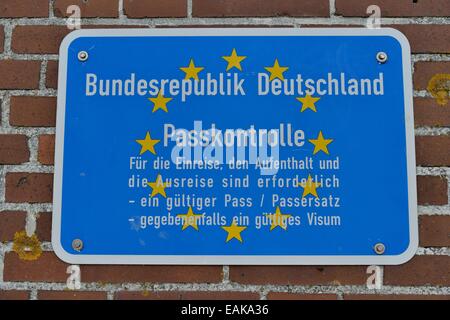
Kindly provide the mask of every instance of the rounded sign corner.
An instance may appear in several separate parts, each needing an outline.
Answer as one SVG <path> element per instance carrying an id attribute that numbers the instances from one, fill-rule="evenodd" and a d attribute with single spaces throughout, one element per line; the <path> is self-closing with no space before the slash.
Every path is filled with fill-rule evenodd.
<path id="1" fill-rule="evenodd" d="M 400 31 L 397 29 L 389 27 L 385 28 L 380 29 L 388 32 L 385 34 L 393 38 L 398 41 L 401 47 L 405 52 L 405 53 L 409 55 L 411 51 L 411 49 L 409 41 L 405 34 Z"/>
<path id="2" fill-rule="evenodd" d="M 390 263 L 386 263 L 386 264 L 393 265 L 400 265 L 405 263 L 411 260 L 415 255 L 418 249 L 418 239 L 416 234 L 411 240 L 408 246 L 405 251 L 398 255 L 394 256 L 390 259 Z"/>
<path id="3" fill-rule="evenodd" d="M 64 37 L 60 45 L 59 55 L 63 57 L 66 53 L 71 43 L 75 40 L 83 36 L 88 30 L 73 30 Z"/>
<path id="4" fill-rule="evenodd" d="M 52 242 L 51 240 L 53 250 L 58 258 L 63 261 L 70 264 L 77 264 L 78 262 L 78 256 L 70 253 L 65 250 L 62 245 L 60 241 L 61 240 L 54 236 L 52 236 Z"/>

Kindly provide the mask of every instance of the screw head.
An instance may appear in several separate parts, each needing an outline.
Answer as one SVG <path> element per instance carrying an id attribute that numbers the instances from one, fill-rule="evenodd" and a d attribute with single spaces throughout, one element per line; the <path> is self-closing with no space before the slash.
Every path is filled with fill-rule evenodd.
<path id="1" fill-rule="evenodd" d="M 384 52 L 378 52 L 376 56 L 377 61 L 382 64 L 384 64 L 388 59 L 388 57 L 386 53 Z"/>
<path id="2" fill-rule="evenodd" d="M 88 53 L 85 51 L 80 51 L 78 54 L 78 60 L 83 62 L 87 60 L 88 58 Z"/>
<path id="3" fill-rule="evenodd" d="M 72 248 L 77 251 L 80 252 L 83 248 L 83 241 L 79 239 L 74 239 L 72 242 Z"/>
<path id="4" fill-rule="evenodd" d="M 385 245 L 382 243 L 377 243 L 376 245 L 375 243 L 374 249 L 375 253 L 379 255 L 384 254 L 385 250 Z"/>

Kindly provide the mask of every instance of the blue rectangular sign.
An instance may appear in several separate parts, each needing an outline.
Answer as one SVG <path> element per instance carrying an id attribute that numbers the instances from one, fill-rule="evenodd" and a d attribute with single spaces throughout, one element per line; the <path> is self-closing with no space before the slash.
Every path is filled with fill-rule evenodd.
<path id="1" fill-rule="evenodd" d="M 418 246 L 410 52 L 408 40 L 394 29 L 352 29 L 251 29 L 83 30 L 70 33 L 62 43 L 60 53 L 54 191 L 53 246 L 59 258 L 71 263 L 119 264 L 400 264 L 412 258 Z"/>

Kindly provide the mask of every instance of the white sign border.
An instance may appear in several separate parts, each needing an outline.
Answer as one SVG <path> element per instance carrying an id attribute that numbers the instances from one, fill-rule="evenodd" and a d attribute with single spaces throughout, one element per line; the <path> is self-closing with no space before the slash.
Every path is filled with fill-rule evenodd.
<path id="1" fill-rule="evenodd" d="M 57 256 L 63 261 L 73 264 L 148 264 L 209 265 L 379 265 L 396 265 L 404 263 L 414 256 L 418 247 L 418 235 L 416 173 L 413 106 L 410 46 L 406 37 L 400 31 L 390 28 L 371 29 L 363 28 L 210 28 L 205 29 L 191 28 L 179 29 L 100 29 L 78 30 L 69 33 L 61 43 L 59 54 L 59 64 L 55 153 L 52 234 L 52 246 Z M 401 45 L 402 49 L 405 119 L 407 158 L 408 192 L 410 242 L 406 251 L 399 255 L 330 256 L 298 255 L 293 256 L 277 255 L 254 256 L 250 255 L 214 255 L 208 256 L 186 255 L 97 255 L 71 254 L 65 251 L 60 243 L 63 164 L 66 86 L 68 49 L 72 41 L 81 37 L 116 37 L 119 36 L 147 37 L 152 36 L 181 36 L 186 37 L 193 36 L 197 37 L 202 36 L 390 36 L 396 39 Z"/>

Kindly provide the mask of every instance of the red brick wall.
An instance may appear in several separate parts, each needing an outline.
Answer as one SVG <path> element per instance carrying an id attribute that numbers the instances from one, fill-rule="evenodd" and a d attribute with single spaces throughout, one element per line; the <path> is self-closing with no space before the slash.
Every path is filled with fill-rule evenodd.
<path id="1" fill-rule="evenodd" d="M 367 298 L 412 299 L 423 298 L 450 299 L 450 216 L 449 193 L 450 169 L 450 103 L 440 107 L 427 90 L 428 81 L 437 73 L 450 73 L 450 0 L 411 1 L 407 0 L 156 0 L 149 1 L 129 0 L 0 0 L 0 229 L 0 299 L 201 299 L 212 298 L 233 299 L 356 299 Z M 296 28 L 308 26 L 365 26 L 367 5 L 376 4 L 380 6 L 384 25 L 396 28 L 405 33 L 411 43 L 414 75 L 414 103 L 416 134 L 418 195 L 420 222 L 420 247 L 415 258 L 403 265 L 383 267 L 382 289 L 373 290 L 366 288 L 366 266 L 81 266 L 81 290 L 71 291 L 66 290 L 67 266 L 54 255 L 50 244 L 52 187 L 56 99 L 58 49 L 62 38 L 70 31 L 66 26 L 66 7 L 72 4 L 79 5 L 83 17 L 82 28 L 105 26 L 124 27 L 247 26 L 270 27 L 279 26 Z M 24 260 L 14 250 L 14 233 L 23 230 L 36 235 L 43 252 L 36 260 Z"/>

